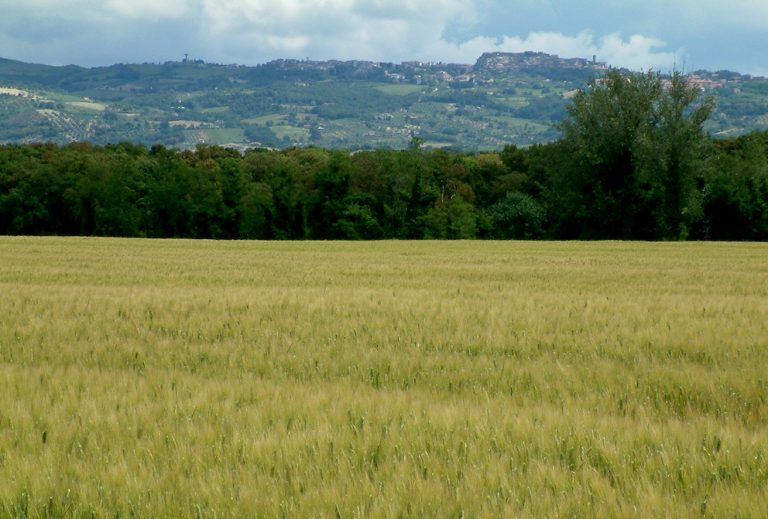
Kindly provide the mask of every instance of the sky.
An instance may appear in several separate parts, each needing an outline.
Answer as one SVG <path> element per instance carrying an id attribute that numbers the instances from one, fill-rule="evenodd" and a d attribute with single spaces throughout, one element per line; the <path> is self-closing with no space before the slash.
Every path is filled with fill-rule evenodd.
<path id="1" fill-rule="evenodd" d="M 484 52 L 542 51 L 565 57 L 593 57 L 614 66 L 639 70 L 730 70 L 768 77 L 768 0 L 435 0 L 0 0 L 0 57 L 43 64 L 93 66 L 182 60 L 184 55 L 214 63 L 253 65 L 280 58 L 362 60 L 398 62 L 413 60 L 472 64 Z"/>

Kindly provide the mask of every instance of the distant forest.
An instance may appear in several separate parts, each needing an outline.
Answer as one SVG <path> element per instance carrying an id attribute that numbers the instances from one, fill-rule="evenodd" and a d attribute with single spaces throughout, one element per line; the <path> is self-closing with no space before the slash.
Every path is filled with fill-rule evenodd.
<path id="1" fill-rule="evenodd" d="M 87 143 L 7 145 L 0 147 L 0 233 L 22 235 L 84 235 L 171 238 L 254 239 L 526 239 L 768 240 L 768 131 L 726 140 L 713 140 L 700 129 L 711 107 L 677 75 L 667 85 L 654 73 L 626 75 L 616 71 L 575 96 L 559 129 L 563 137 L 553 142 L 524 148 L 508 145 L 501 151 L 473 153 L 424 149 L 416 137 L 408 150 L 341 151 L 310 147 L 279 150 L 254 149 L 244 152 L 206 144 L 184 151 L 125 143 L 100 146 Z"/>

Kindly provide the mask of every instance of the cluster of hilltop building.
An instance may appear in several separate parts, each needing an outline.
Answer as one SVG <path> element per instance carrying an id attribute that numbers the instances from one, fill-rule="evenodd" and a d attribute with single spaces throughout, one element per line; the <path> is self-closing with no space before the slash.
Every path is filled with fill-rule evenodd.
<path id="1" fill-rule="evenodd" d="M 409 61 L 398 64 L 356 60 L 350 61 L 333 60 L 321 61 L 286 59 L 277 60 L 267 63 L 264 67 L 280 70 L 290 73 L 305 72 L 327 73 L 338 77 L 345 75 L 357 77 L 376 76 L 394 82 L 420 83 L 425 82 L 471 83 L 481 76 L 547 69 L 578 70 L 603 70 L 608 68 L 607 63 L 598 61 L 594 55 L 591 60 L 583 58 L 562 58 L 558 56 L 540 52 L 527 52 L 517 53 L 494 52 L 483 54 L 475 64 L 461 64 Z"/>
<path id="2" fill-rule="evenodd" d="M 595 55 L 591 60 L 583 58 L 562 58 L 558 56 L 540 52 L 506 53 L 502 52 L 484 53 L 478 60 L 474 67 L 475 69 L 500 72 L 511 72 L 537 68 L 584 69 L 607 69 L 608 65 L 604 62 L 598 62 Z"/>

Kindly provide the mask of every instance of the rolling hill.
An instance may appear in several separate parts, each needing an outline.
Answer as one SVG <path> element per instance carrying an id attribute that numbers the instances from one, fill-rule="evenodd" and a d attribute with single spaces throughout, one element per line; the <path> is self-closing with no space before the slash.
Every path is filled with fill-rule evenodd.
<path id="1" fill-rule="evenodd" d="M 91 141 L 100 144 L 127 141 L 149 145 L 156 144 L 185 148 L 204 143 L 243 147 L 283 147 L 313 145 L 343 149 L 404 148 L 416 135 L 431 147 L 450 147 L 466 150 L 498 149 L 507 144 L 525 145 L 555 139 L 558 133 L 554 124 L 563 117 L 568 99 L 591 78 L 599 76 L 608 66 L 594 60 L 576 58 L 566 59 L 542 53 L 486 53 L 472 65 L 408 62 L 398 64 L 361 61 L 316 61 L 278 60 L 254 67 L 212 64 L 196 60 L 163 63 L 123 64 L 95 68 L 45 66 L 0 59 L 0 143 Z M 768 127 L 768 80 L 729 72 L 696 71 L 688 77 L 718 101 L 718 108 L 706 127 L 714 135 L 736 135 Z"/>

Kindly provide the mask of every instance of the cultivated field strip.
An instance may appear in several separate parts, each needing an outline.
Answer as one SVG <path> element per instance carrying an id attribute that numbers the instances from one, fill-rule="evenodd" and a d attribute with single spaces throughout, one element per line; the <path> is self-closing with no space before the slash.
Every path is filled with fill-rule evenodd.
<path id="1" fill-rule="evenodd" d="M 0 517 L 224 517 L 563 516 L 768 517 L 768 245 L 711 243 L 405 242 L 242 242 L 0 237 Z"/>

